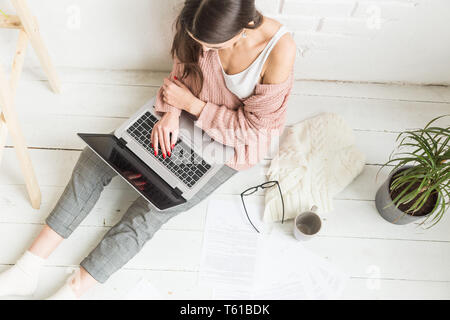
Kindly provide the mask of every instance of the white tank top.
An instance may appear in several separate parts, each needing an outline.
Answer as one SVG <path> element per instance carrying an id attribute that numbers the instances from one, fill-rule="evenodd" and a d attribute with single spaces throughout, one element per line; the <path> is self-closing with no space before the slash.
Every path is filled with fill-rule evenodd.
<path id="1" fill-rule="evenodd" d="M 271 39 L 264 49 L 259 55 L 256 59 L 248 68 L 243 71 L 239 73 L 230 75 L 225 73 L 221 63 L 219 55 L 217 50 L 217 57 L 228 89 L 236 95 L 241 100 L 246 98 L 250 96 L 253 92 L 257 83 L 258 83 L 264 64 L 277 42 L 286 32 L 290 32 L 283 24 Z"/>

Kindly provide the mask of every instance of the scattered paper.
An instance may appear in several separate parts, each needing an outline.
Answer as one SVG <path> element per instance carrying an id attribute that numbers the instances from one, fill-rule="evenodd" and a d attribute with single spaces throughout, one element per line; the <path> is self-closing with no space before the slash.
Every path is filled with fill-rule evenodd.
<path id="1" fill-rule="evenodd" d="M 298 241 L 291 234 L 287 234 L 279 229 L 273 229 L 272 233 L 262 239 L 261 249 L 258 255 L 257 269 L 255 277 L 255 284 L 253 290 L 255 300 L 256 299 L 336 299 L 341 295 L 345 285 L 346 279 L 346 275 L 339 271 L 331 264 L 323 258 L 309 251 Z"/>
<path id="2" fill-rule="evenodd" d="M 263 224 L 264 201 L 259 197 L 249 197 L 246 201 L 247 210 L 253 223 L 262 233 L 257 233 L 248 221 L 239 196 L 234 196 L 225 198 L 217 198 L 213 197 L 209 200 L 199 277 L 199 286 L 213 288 L 213 295 L 215 299 L 335 299 L 340 296 L 345 286 L 347 276 L 341 272 L 325 259 L 309 251 L 294 236 L 283 231 L 279 224 L 274 224 L 271 229 Z M 285 222 L 292 224 L 292 220 Z"/>
<path id="3" fill-rule="evenodd" d="M 249 222 L 242 208 L 242 203 L 240 201 L 231 201 L 220 199 L 214 199 L 209 202 L 207 218 L 204 239 L 203 253 L 201 263 L 199 278 L 199 285 L 216 289 L 219 288 L 223 290 L 222 294 L 218 293 L 216 295 L 222 295 L 230 289 L 238 298 L 245 296 L 252 287 L 254 280 L 256 261 L 256 256 L 260 235 L 253 228 Z M 262 224 L 259 208 L 254 202 L 250 201 L 246 204 L 251 219 L 257 228 Z"/>

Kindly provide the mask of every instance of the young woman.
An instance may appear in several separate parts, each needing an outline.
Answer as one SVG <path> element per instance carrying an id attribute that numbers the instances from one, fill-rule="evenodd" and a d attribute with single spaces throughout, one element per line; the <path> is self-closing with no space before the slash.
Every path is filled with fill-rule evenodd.
<path id="1" fill-rule="evenodd" d="M 159 90 L 156 98 L 155 109 L 162 117 L 150 133 L 155 156 L 169 157 L 177 139 L 180 113 L 184 111 L 192 115 L 195 124 L 216 141 L 234 147 L 235 155 L 191 200 L 179 206 L 162 211 L 151 210 L 145 198 L 139 197 L 129 208 L 120 222 L 110 229 L 94 250 L 81 262 L 79 270 L 49 299 L 76 299 L 96 284 L 103 283 L 134 256 L 165 222 L 176 215 L 189 209 L 204 199 L 223 183 L 237 172 L 253 166 L 267 153 L 272 136 L 281 134 L 284 128 L 286 105 L 293 83 L 293 69 L 296 51 L 295 43 L 285 26 L 274 20 L 263 16 L 256 10 L 254 0 L 187 0 L 175 22 L 176 31 L 171 51 L 174 62 L 172 71 Z M 70 235 L 92 209 L 104 188 L 117 174 L 87 147 L 81 153 L 70 180 L 57 204 L 46 220 L 46 225 L 30 247 L 13 267 L 0 274 L 0 295 L 31 295 L 36 289 L 39 271 L 46 258 Z M 139 180 L 139 174 L 129 174 L 138 187 L 146 187 Z"/>

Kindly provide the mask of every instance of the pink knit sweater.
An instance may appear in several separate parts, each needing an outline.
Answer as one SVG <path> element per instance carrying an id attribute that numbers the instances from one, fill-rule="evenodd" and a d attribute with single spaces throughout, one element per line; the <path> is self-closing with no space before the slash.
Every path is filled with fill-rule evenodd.
<path id="1" fill-rule="evenodd" d="M 234 148 L 235 152 L 234 158 L 228 161 L 227 165 L 237 170 L 244 170 L 258 163 L 268 153 L 273 137 L 281 135 L 284 129 L 286 113 L 286 106 L 293 84 L 294 75 L 292 70 L 287 80 L 278 84 L 257 84 L 253 94 L 245 99 L 241 100 L 227 88 L 222 72 L 218 52 L 215 50 L 203 51 L 203 55 L 199 60 L 199 65 L 203 72 L 204 78 L 203 88 L 198 98 L 207 103 L 194 124 L 216 141 Z M 156 112 L 165 112 L 170 111 L 180 114 L 180 110 L 162 101 L 162 87 L 157 92 L 155 107 Z M 182 71 L 182 66 L 176 58 L 170 76 L 170 80 L 175 76 L 181 79 Z M 180 81 L 192 90 L 192 82 L 189 77 Z"/>

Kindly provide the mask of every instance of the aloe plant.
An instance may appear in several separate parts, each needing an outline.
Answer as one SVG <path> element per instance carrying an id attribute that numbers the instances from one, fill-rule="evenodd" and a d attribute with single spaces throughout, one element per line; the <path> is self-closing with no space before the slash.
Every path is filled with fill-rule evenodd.
<path id="1" fill-rule="evenodd" d="M 437 200 L 431 213 L 422 223 L 429 222 L 431 227 L 440 221 L 449 206 L 450 192 L 450 127 L 441 127 L 435 126 L 435 122 L 439 119 L 450 116 L 450 115 L 444 115 L 431 120 L 423 129 L 411 130 L 407 130 L 399 134 L 396 139 L 397 147 L 390 156 L 388 161 L 380 168 L 380 170 L 386 166 L 393 165 L 391 172 L 393 175 L 390 191 L 403 190 L 392 200 L 397 209 L 401 204 L 409 206 L 406 213 L 413 215 L 424 206 L 431 197 L 437 195 Z M 403 167 L 412 165 L 412 167 L 404 169 Z"/>

